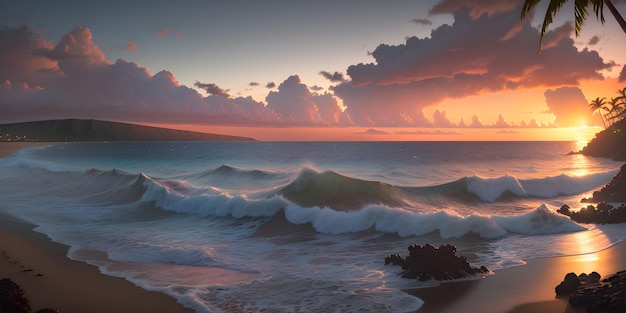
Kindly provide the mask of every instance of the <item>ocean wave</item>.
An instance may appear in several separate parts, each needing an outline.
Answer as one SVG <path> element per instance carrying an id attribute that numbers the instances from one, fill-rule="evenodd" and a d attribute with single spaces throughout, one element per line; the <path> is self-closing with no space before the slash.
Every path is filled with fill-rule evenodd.
<path id="1" fill-rule="evenodd" d="M 372 228 L 378 231 L 397 234 L 404 237 L 409 236 L 419 236 L 438 231 L 442 238 L 456 238 L 471 234 L 490 239 L 502 237 L 509 233 L 528 235 L 554 234 L 581 231 L 586 229 L 571 220 L 552 211 L 544 204 L 534 210 L 524 214 L 511 216 L 490 216 L 473 214 L 465 217 L 444 211 L 428 213 L 417 213 L 402 209 L 391 208 L 379 205 L 369 205 L 358 211 L 336 211 L 329 208 L 305 208 L 295 205 L 289 205 L 285 210 L 285 215 L 288 221 L 295 224 L 301 224 L 310 223 L 318 232 L 334 234 L 350 233 L 368 230 Z"/>
<path id="2" fill-rule="evenodd" d="M 330 170 L 319 172 L 310 168 L 303 168 L 296 179 L 291 183 L 280 190 L 279 193 L 285 198 L 302 206 L 308 207 L 315 206 L 327 206 L 334 209 L 347 211 L 359 209 L 368 204 L 382 204 L 390 206 L 402 206 L 406 205 L 404 192 L 398 187 L 379 181 L 367 181 L 345 176 Z"/>

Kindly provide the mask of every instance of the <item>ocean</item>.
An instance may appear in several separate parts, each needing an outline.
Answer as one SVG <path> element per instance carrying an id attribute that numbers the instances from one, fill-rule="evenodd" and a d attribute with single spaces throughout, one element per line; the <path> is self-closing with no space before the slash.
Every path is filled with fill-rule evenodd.
<path id="1" fill-rule="evenodd" d="M 11 156 L 0 159 L 0 211 L 38 225 L 35 230 L 71 247 L 68 257 L 97 265 L 103 273 L 128 279 L 140 287 L 165 293 L 198 312 L 403 312 L 417 310 L 424 302 L 402 290 L 432 286 L 437 283 L 399 278 L 400 267 L 384 265 L 384 258 L 391 254 L 406 255 L 409 244 L 456 244 L 458 253 L 467 257 L 470 264 L 496 270 L 517 266 L 536 258 L 600 251 L 626 238 L 626 229 L 617 225 L 578 224 L 555 212 L 565 203 L 575 210 L 585 206 L 579 201 L 612 180 L 622 163 L 570 153 L 582 148 L 575 142 L 120 142 L 112 143 L 71 143 L 24 149 Z"/>

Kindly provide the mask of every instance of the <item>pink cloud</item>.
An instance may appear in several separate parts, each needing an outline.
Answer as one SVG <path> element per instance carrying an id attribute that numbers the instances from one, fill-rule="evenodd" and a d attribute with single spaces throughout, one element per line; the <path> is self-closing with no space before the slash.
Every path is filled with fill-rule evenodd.
<path id="1" fill-rule="evenodd" d="M 156 31 L 157 35 L 162 38 L 168 35 L 168 34 L 172 32 L 170 29 L 160 29 Z"/>
<path id="2" fill-rule="evenodd" d="M 139 49 L 137 43 L 130 41 L 123 47 L 123 50 L 132 51 L 138 51 Z"/>
<path id="3" fill-rule="evenodd" d="M 284 122 L 296 125 L 338 125 L 349 120 L 340 109 L 335 99 L 328 93 L 322 94 L 312 93 L 306 85 L 302 83 L 300 79 L 297 75 L 293 75 L 280 84 L 277 91 L 271 91 L 266 98 L 267 108 L 272 110 L 278 114 Z"/>

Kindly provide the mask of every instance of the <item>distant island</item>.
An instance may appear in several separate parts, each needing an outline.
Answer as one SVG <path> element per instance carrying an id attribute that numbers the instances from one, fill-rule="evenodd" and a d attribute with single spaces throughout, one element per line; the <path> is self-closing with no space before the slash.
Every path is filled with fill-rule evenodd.
<path id="1" fill-rule="evenodd" d="M 0 141 L 61 142 L 82 142 L 105 141 L 257 141 L 253 138 L 197 132 L 177 130 L 124 123 L 89 119 L 64 119 L 4 124 L 0 124 Z"/>

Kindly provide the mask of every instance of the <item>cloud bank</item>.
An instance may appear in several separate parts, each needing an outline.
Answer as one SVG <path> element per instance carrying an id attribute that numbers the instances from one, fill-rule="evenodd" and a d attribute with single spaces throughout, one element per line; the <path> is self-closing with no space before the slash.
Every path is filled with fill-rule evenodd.
<path id="1" fill-rule="evenodd" d="M 91 31 L 85 27 L 76 27 L 56 43 L 45 40 L 27 26 L 0 29 L 0 121 L 7 122 L 56 118 L 95 118 L 138 122 L 264 126 L 282 126 L 451 127 L 538 127 L 536 122 L 513 124 L 501 117 L 493 125 L 485 125 L 479 120 L 480 111 L 469 121 L 451 122 L 445 111 L 435 110 L 432 116 L 424 116 L 424 108 L 438 106 L 442 101 L 493 92 L 531 88 L 545 88 L 548 108 L 560 126 L 574 124 L 568 118 L 567 103 L 560 100 L 570 94 L 579 102 L 585 99 L 576 87 L 584 79 L 602 79 L 601 71 L 611 68 L 615 64 L 604 62 L 595 51 L 577 49 L 571 37 L 573 29 L 568 23 L 546 33 L 542 54 L 537 54 L 538 30 L 519 20 L 519 0 L 443 0 L 431 9 L 430 14 L 453 14 L 454 24 L 436 27 L 427 38 L 410 37 L 401 45 L 379 45 L 371 54 L 373 62 L 350 65 L 345 73 L 320 71 L 321 75 L 338 85 L 330 88 L 332 93 L 304 84 L 298 75 L 289 76 L 277 87 L 273 81 L 265 85 L 269 90 L 264 103 L 248 97 L 232 97 L 228 90 L 211 83 L 196 82 L 195 86 L 209 94 L 204 96 L 194 89 L 180 84 L 172 73 L 165 70 L 152 75 L 149 69 L 123 59 L 111 62 L 94 42 Z M 156 34 L 162 37 L 172 33 L 170 29 L 160 29 Z M 138 46 L 130 41 L 125 49 L 137 52 Z M 419 19 L 412 22 L 427 26 L 429 19 Z M 626 80 L 626 66 L 620 74 L 620 81 Z M 257 81 L 248 86 L 260 86 Z"/>

